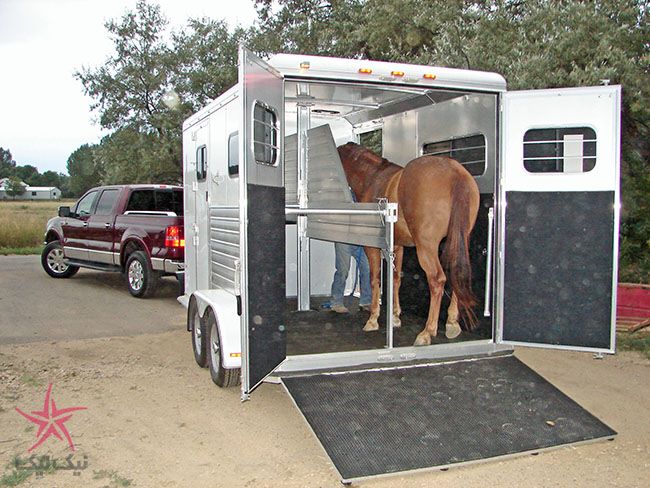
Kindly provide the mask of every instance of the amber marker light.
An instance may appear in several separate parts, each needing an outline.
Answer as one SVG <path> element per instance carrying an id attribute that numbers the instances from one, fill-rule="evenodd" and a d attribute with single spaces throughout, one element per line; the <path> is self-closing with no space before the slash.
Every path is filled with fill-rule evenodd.
<path id="1" fill-rule="evenodd" d="M 361 68 L 357 71 L 361 74 L 372 74 L 372 69 L 366 68 Z"/>
<path id="2" fill-rule="evenodd" d="M 308 61 L 304 61 L 300 63 L 300 69 L 305 70 L 306 70 L 310 68 L 310 62 Z"/>
<path id="3" fill-rule="evenodd" d="M 430 80 L 434 80 L 436 79 L 436 75 L 435 74 L 427 73 L 423 75 L 423 78 L 426 79 Z"/>
<path id="4" fill-rule="evenodd" d="M 395 77 L 403 77 L 405 73 L 402 71 L 391 71 L 391 75 Z"/>

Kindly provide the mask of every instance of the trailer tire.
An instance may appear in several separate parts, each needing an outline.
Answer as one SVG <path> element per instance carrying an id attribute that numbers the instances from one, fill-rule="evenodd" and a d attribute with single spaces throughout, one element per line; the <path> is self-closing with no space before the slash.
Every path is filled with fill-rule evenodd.
<path id="1" fill-rule="evenodd" d="M 41 254 L 41 264 L 47 274 L 54 278 L 68 278 L 74 275 L 79 271 L 79 267 L 67 264 L 63 261 L 64 255 L 62 246 L 59 240 L 55 240 L 46 245 Z"/>
<path id="2" fill-rule="evenodd" d="M 220 387 L 229 387 L 239 385 L 241 372 L 240 368 L 230 369 L 223 368 L 222 351 L 217 322 L 213 312 L 209 308 L 205 315 L 205 322 L 207 334 L 206 348 L 207 362 L 211 377 L 213 382 Z"/>
<path id="3" fill-rule="evenodd" d="M 125 274 L 127 286 L 132 296 L 139 298 L 144 298 L 152 296 L 156 291 L 160 275 L 158 272 L 153 270 L 149 262 L 148 256 L 142 251 L 134 251 L 127 259 L 125 270 Z"/>
<path id="4" fill-rule="evenodd" d="M 195 360 L 200 367 L 203 368 L 207 367 L 207 359 L 206 350 L 207 338 L 205 320 L 201 319 L 196 301 L 193 297 L 190 301 L 188 309 L 188 329 L 190 330 L 192 337 L 192 347 Z"/>

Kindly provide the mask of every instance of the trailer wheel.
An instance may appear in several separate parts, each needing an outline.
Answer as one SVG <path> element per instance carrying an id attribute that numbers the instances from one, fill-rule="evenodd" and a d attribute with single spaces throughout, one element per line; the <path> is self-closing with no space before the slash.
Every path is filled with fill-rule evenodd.
<path id="1" fill-rule="evenodd" d="M 205 320 L 201 319 L 196 301 L 193 297 L 188 308 L 188 328 L 190 329 L 192 337 L 192 347 L 195 359 L 198 365 L 203 368 L 207 367 L 206 346 L 206 337 L 207 339 Z"/>
<path id="2" fill-rule="evenodd" d="M 127 285 L 130 293 L 135 297 L 140 298 L 145 298 L 153 295 L 157 287 L 159 279 L 159 273 L 152 269 L 147 256 L 143 251 L 134 251 L 128 258 L 125 271 Z"/>
<path id="3" fill-rule="evenodd" d="M 208 308 L 205 317 L 205 322 L 207 333 L 207 362 L 211 377 L 214 383 L 221 387 L 230 387 L 240 384 L 240 368 L 232 369 L 227 369 L 223 367 L 222 352 L 217 322 L 213 312 Z"/>
<path id="4" fill-rule="evenodd" d="M 43 250 L 41 256 L 41 262 L 42 266 L 48 275 L 54 278 L 69 278 L 78 272 L 79 267 L 71 265 L 65 263 L 63 249 L 61 243 L 57 240 L 47 244 Z"/>

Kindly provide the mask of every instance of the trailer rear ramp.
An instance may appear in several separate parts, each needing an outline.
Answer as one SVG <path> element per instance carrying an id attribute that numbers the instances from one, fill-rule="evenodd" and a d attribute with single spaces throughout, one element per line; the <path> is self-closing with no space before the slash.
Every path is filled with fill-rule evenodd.
<path id="1" fill-rule="evenodd" d="M 595 417 L 513 356 L 503 356 L 397 368 L 283 377 L 282 382 L 325 450 L 345 483 L 373 476 L 451 466 L 521 453 L 537 452 L 544 449 L 614 437 L 617 433 Z"/>

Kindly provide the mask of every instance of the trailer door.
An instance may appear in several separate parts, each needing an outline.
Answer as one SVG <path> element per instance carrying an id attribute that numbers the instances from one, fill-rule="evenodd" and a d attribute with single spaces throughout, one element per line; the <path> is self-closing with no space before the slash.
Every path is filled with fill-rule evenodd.
<path id="1" fill-rule="evenodd" d="M 283 159 L 284 117 L 282 76 L 266 63 L 242 47 L 239 54 L 239 80 L 242 91 L 243 115 L 240 147 L 243 163 L 240 170 L 241 240 L 242 292 L 242 395 L 244 399 L 286 356 L 286 334 L 284 325 L 285 291 L 285 200 Z"/>
<path id="2" fill-rule="evenodd" d="M 504 94 L 502 102 L 501 176 L 500 193 L 501 205 L 499 251 L 500 320 L 497 329 L 497 342 L 600 352 L 614 352 L 615 328 L 615 290 L 617 275 L 619 192 L 620 86 L 524 91 Z"/>

